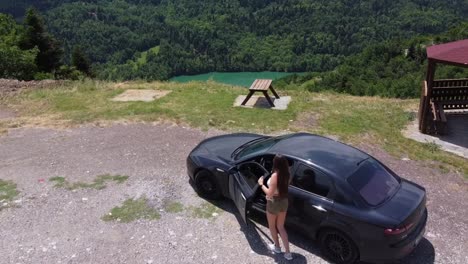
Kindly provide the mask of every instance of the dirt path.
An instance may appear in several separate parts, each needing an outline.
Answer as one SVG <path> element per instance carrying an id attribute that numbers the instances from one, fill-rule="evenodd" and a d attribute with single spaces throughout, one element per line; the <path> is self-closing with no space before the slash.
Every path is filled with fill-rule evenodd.
<path id="1" fill-rule="evenodd" d="M 266 263 L 283 262 L 282 257 L 270 255 L 263 243 L 267 229 L 261 225 L 244 225 L 231 202 L 225 201 L 213 206 L 197 196 L 188 182 L 185 164 L 186 155 L 199 142 L 209 136 L 222 133 L 218 131 L 205 132 L 178 126 L 133 124 L 135 125 L 115 125 L 104 128 L 89 126 L 63 131 L 44 129 L 16 129 L 0 138 L 0 179 L 15 181 L 21 194 L 11 203 L 16 206 L 0 211 L 0 263 Z M 361 146 L 404 177 L 412 180 L 427 188 L 429 215 L 426 237 L 414 253 L 399 263 L 468 263 L 468 205 L 468 184 L 456 175 L 442 174 L 436 170 L 421 166 L 419 162 L 397 159 L 372 146 Z M 161 216 L 159 220 L 140 220 L 130 223 L 106 222 L 100 219 L 114 207 L 120 206 L 127 198 L 146 197 L 153 208 L 157 208 Z M 123 184 L 109 183 L 105 189 L 79 189 L 71 191 L 61 188 L 55 188 L 48 178 L 61 176 L 72 182 L 91 182 L 98 174 L 126 175 L 130 178 Z M 327 263 L 319 255 L 315 244 L 292 232 L 291 237 L 295 259 L 291 263 Z M 175 202 L 183 206 L 183 210 L 179 212 L 164 211 L 164 204 Z M 193 213 L 199 208 L 212 208 L 208 216 L 200 217 Z"/>

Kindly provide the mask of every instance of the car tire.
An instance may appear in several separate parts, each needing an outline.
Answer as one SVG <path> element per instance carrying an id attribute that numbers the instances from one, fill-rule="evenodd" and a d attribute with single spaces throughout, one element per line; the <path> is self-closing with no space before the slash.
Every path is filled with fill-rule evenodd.
<path id="1" fill-rule="evenodd" d="M 204 198 L 212 200 L 216 200 L 221 198 L 221 192 L 218 184 L 212 173 L 206 170 L 201 170 L 195 174 L 195 184 L 197 188 L 198 194 Z"/>
<path id="2" fill-rule="evenodd" d="M 359 252 L 357 247 L 353 241 L 349 237 L 343 233 L 337 230 L 331 229 L 327 229 L 320 232 L 319 239 L 322 254 L 329 259 L 334 263 L 343 264 L 350 264 L 354 263 L 358 260 L 359 256 Z"/>

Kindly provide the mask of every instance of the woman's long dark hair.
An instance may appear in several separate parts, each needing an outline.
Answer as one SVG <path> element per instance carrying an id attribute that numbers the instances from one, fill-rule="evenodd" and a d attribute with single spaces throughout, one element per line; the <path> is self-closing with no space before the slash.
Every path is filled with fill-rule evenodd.
<path id="1" fill-rule="evenodd" d="M 289 165 L 288 160 L 284 157 L 278 154 L 274 157 L 273 162 L 273 171 L 277 173 L 277 186 L 279 193 L 279 197 L 283 198 L 287 197 L 288 193 L 289 177 L 290 179 Z"/>

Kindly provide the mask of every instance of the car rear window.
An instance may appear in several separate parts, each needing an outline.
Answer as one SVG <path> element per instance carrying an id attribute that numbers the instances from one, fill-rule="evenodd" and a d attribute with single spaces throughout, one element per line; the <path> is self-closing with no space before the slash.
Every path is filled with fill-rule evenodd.
<path id="1" fill-rule="evenodd" d="M 376 160 L 368 159 L 362 163 L 355 173 L 352 174 L 347 180 L 354 190 L 356 190 L 360 195 L 369 205 L 374 206 L 378 205 L 394 194 L 399 185 L 399 180 L 390 173 L 381 165 Z"/>

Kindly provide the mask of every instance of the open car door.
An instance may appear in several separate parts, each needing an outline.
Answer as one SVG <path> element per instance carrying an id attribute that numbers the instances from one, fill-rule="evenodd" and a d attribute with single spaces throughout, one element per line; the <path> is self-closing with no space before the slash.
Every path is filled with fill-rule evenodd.
<path id="1" fill-rule="evenodd" d="M 239 211 L 243 220 L 248 224 L 247 217 L 250 208 L 250 204 L 253 197 L 256 193 L 258 188 L 258 180 L 261 176 L 265 177 L 269 175 L 268 171 L 263 167 L 259 164 L 255 162 L 247 162 L 240 164 L 230 170 L 229 175 L 229 193 L 231 198 L 234 202 Z"/>

